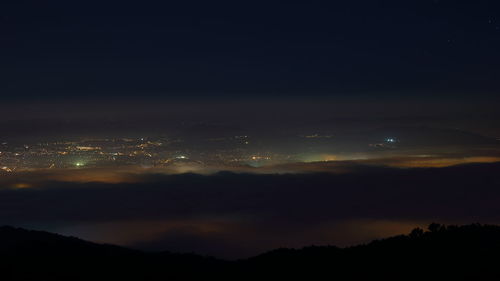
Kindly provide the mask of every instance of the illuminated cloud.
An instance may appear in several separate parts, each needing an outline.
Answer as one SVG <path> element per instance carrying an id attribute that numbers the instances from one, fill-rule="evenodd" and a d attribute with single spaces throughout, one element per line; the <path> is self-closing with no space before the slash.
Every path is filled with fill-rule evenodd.
<path id="1" fill-rule="evenodd" d="M 147 249 L 160 249 L 182 251 L 193 251 L 227 257 L 240 257 L 282 246 L 305 246 L 312 243 L 346 245 L 407 231 L 412 227 L 435 221 L 447 223 L 500 222 L 500 195 L 498 184 L 499 163 L 464 165 L 440 168 L 401 169 L 388 167 L 341 163 L 346 171 L 342 173 L 323 173 L 253 174 L 221 172 L 209 175 L 189 174 L 127 174 L 130 178 L 124 182 L 62 182 L 47 178 L 43 181 L 34 173 L 32 179 L 23 174 L 23 182 L 11 177 L 12 185 L 0 190 L 0 220 L 5 224 L 55 231 L 102 242 L 117 243 Z M 33 188 L 14 188 L 17 183 L 32 184 Z M 339 162 L 320 162 L 332 170 Z M 315 163 L 303 163 L 315 167 Z"/>

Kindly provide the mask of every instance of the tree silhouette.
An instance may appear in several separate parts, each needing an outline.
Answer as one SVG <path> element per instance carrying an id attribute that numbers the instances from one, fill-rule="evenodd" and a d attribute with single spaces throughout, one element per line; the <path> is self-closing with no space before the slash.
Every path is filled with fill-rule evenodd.
<path id="1" fill-rule="evenodd" d="M 401 235 L 379 240 L 363 245 L 345 248 L 312 246 L 297 250 L 293 249 L 279 249 L 248 259 L 236 261 L 225 261 L 201 256 L 167 253 L 147 253 L 115 246 L 91 243 L 76 238 L 66 237 L 45 232 L 31 231 L 9 227 L 0 227 L 0 254 L 3 260 L 0 264 L 1 280 L 81 280 L 204 280 L 208 279 L 223 280 L 257 280 L 264 276 L 278 280 L 291 279 L 317 280 L 321 279 L 348 280 L 500 280 L 500 272 L 497 267 L 500 262 L 500 227 L 488 225 L 447 226 L 436 223 L 432 223 L 426 232 L 420 228 L 415 228 L 407 235 Z"/>
<path id="2" fill-rule="evenodd" d="M 420 228 L 418 228 L 418 227 L 414 229 L 410 232 L 409 237 L 412 238 L 417 238 L 421 237 L 424 233 L 424 230 Z"/>
<path id="3" fill-rule="evenodd" d="M 428 226 L 428 230 L 433 233 L 441 231 L 446 230 L 446 227 L 443 225 L 436 223 L 432 223 Z"/>

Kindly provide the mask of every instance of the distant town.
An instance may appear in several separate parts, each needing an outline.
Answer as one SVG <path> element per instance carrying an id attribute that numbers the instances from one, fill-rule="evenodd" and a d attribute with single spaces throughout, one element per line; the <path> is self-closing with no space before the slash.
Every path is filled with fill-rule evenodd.
<path id="1" fill-rule="evenodd" d="M 131 166 L 148 168 L 163 167 L 178 164 L 191 164 L 200 166 L 239 167 L 243 166 L 256 167 L 286 163 L 365 159 L 377 156 L 423 156 L 428 156 L 439 152 L 444 153 L 439 144 L 432 143 L 432 138 L 428 137 L 428 144 L 421 140 L 417 143 L 392 136 L 380 137 L 336 136 L 324 133 L 313 133 L 281 137 L 272 137 L 241 135 L 214 137 L 162 136 L 150 137 L 78 138 L 56 141 L 6 141 L 0 142 L 0 172 L 7 173 L 35 169 L 75 169 Z M 458 154 L 476 147 L 484 150 L 484 145 L 464 143 L 456 145 Z M 497 145 L 493 143 L 495 150 Z"/>

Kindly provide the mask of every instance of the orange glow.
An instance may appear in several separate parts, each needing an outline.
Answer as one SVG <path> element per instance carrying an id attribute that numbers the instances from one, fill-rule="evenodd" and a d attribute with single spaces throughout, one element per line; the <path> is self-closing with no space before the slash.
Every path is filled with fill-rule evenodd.
<path id="1" fill-rule="evenodd" d="M 28 188 L 37 186 L 40 182 L 51 181 L 78 182 L 126 183 L 133 183 L 142 181 L 145 176 L 152 174 L 161 174 L 165 175 L 189 173 L 208 175 L 223 171 L 239 173 L 272 174 L 295 173 L 314 173 L 318 172 L 334 174 L 356 172 L 356 165 L 383 166 L 397 168 L 439 168 L 463 164 L 500 162 L 500 157 L 490 156 L 458 157 L 421 156 L 405 157 L 396 157 L 356 160 L 343 160 L 340 156 L 324 154 L 314 162 L 305 162 L 279 163 L 253 167 L 248 165 L 234 166 L 206 166 L 194 163 L 176 163 L 168 166 L 147 168 L 135 166 L 104 167 L 53 169 L 40 169 L 20 170 L 4 173 L 0 179 L 0 185 L 18 188 Z"/>
<path id="2" fill-rule="evenodd" d="M 446 167 L 463 164 L 478 163 L 487 163 L 500 162 L 500 157 L 464 157 L 462 158 L 410 158 L 399 161 L 392 163 L 387 163 L 387 166 L 393 167 L 412 168 L 435 168 Z"/>
<path id="3" fill-rule="evenodd" d="M 18 183 L 13 185 L 15 186 L 13 187 L 21 189 L 27 188 L 30 188 L 34 186 L 32 184 L 24 183 Z"/>

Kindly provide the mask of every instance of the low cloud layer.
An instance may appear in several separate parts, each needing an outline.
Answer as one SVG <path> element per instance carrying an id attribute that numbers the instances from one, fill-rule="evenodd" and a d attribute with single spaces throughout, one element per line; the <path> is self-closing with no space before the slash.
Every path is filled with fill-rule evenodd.
<path id="1" fill-rule="evenodd" d="M 152 250 L 190 251 L 230 258 L 249 256 L 277 247 L 298 247 L 313 244 L 326 244 L 347 245 L 407 231 L 413 227 L 433 221 L 453 223 L 487 222 L 500 224 L 500 163 L 491 163 L 438 168 L 403 169 L 357 166 L 351 172 L 342 174 L 323 173 L 297 174 L 236 174 L 227 172 L 210 175 L 185 174 L 177 175 L 142 175 L 130 183 L 87 183 L 48 181 L 37 182 L 34 188 L 4 188 L 0 190 L 0 223 L 49 230 L 102 242 L 114 243 Z M 26 178 L 26 182 L 36 180 Z"/>

